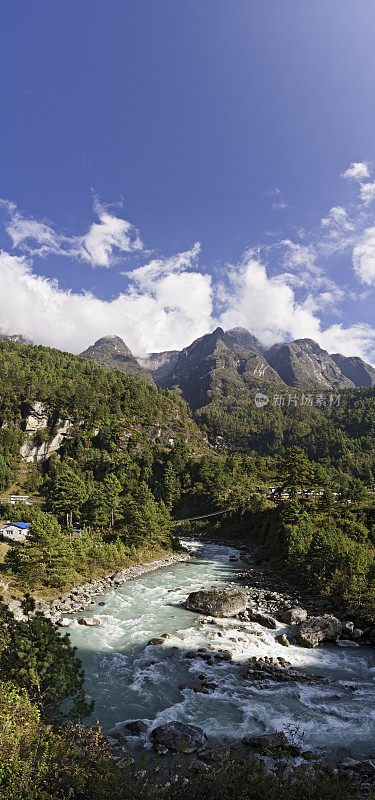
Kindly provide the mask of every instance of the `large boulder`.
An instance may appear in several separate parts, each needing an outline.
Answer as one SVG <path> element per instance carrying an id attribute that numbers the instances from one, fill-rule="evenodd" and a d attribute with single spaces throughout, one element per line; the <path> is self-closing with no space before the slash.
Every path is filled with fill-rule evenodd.
<path id="1" fill-rule="evenodd" d="M 296 625 L 306 621 L 308 615 L 306 610 L 300 607 L 295 607 L 285 611 L 282 617 L 283 622 L 289 625 Z"/>
<path id="2" fill-rule="evenodd" d="M 201 727 L 174 721 L 159 726 L 153 729 L 151 733 L 151 737 L 153 744 L 156 748 L 166 748 L 169 750 L 176 751 L 180 749 L 186 752 L 192 752 L 204 746 L 207 740 L 207 737 Z"/>
<path id="3" fill-rule="evenodd" d="M 64 617 L 60 619 L 59 619 L 57 623 L 59 627 L 69 627 L 71 624 L 71 620 L 68 618 Z"/>
<path id="4" fill-rule="evenodd" d="M 202 590 L 190 593 L 186 602 L 186 608 L 192 611 L 215 617 L 231 617 L 246 610 L 247 602 L 247 596 L 245 592 L 235 588 L 222 589 Z"/>
<path id="5" fill-rule="evenodd" d="M 297 632 L 297 641 L 301 646 L 312 648 L 318 646 L 321 642 L 326 640 L 331 641 L 336 641 L 340 636 L 342 629 L 342 624 L 336 617 L 329 615 L 312 617 L 299 625 Z"/>
<path id="6" fill-rule="evenodd" d="M 250 620 L 255 622 L 259 624 L 264 627 L 271 629 L 277 629 L 277 623 L 275 619 L 271 615 L 258 611 L 249 611 L 249 616 Z"/>
<path id="7" fill-rule="evenodd" d="M 126 724 L 126 728 L 134 735 L 139 735 L 143 733 L 147 732 L 148 728 L 147 724 L 142 720 L 133 720 L 135 721 L 131 721 Z"/>

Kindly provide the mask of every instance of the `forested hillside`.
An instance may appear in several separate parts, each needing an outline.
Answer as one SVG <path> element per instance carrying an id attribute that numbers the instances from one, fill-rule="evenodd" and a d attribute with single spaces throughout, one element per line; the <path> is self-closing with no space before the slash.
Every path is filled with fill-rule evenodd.
<path id="1" fill-rule="evenodd" d="M 276 458 L 283 455 L 289 447 L 296 446 L 303 448 L 311 460 L 322 462 L 337 475 L 355 475 L 370 484 L 375 480 L 375 388 L 347 390 L 335 393 L 317 391 L 304 393 L 287 387 L 280 391 L 271 386 L 262 390 L 268 393 L 269 401 L 265 407 L 257 408 L 255 404 L 255 388 L 251 391 L 246 399 L 234 390 L 226 397 L 216 397 L 208 404 L 197 411 L 196 421 L 212 440 L 219 435 L 227 448 Z"/>
<path id="2" fill-rule="evenodd" d="M 5 568 L 10 570 L 24 588 L 54 590 L 152 553 L 175 546 L 174 521 L 231 507 L 243 515 L 265 503 L 285 521 L 280 502 L 269 487 L 280 486 L 309 515 L 316 501 L 304 496 L 311 490 L 325 493 L 319 504 L 319 526 L 330 528 L 326 544 L 314 555 L 316 568 L 326 575 L 326 587 L 316 583 L 316 592 L 335 585 L 331 576 L 338 570 L 343 586 L 341 596 L 346 599 L 358 577 L 362 598 L 372 595 L 374 546 L 373 490 L 375 469 L 375 393 L 373 388 L 343 391 L 339 404 L 321 393 L 305 404 L 293 390 L 278 391 L 262 409 L 234 393 L 216 398 L 197 413 L 195 423 L 185 402 L 175 393 L 159 389 L 61 351 L 1 341 L 0 346 L 0 490 L 3 498 L 2 517 L 33 522 L 31 536 L 25 546 L 7 554 Z M 6 501 L 11 486 L 33 495 L 36 507 L 11 506 Z M 341 551 L 351 549 L 359 541 L 363 551 L 358 563 L 351 561 L 350 574 L 342 566 Z M 351 524 L 331 526 L 332 502 L 343 518 L 350 503 Z M 303 541 L 303 535 L 298 546 L 308 559 L 311 537 Z M 288 562 L 290 546 L 275 549 Z M 317 525 L 314 513 L 309 532 Z M 85 533 L 71 536 L 76 527 Z M 330 561 L 330 578 L 324 563 Z M 294 520 L 295 532 L 303 528 Z"/>

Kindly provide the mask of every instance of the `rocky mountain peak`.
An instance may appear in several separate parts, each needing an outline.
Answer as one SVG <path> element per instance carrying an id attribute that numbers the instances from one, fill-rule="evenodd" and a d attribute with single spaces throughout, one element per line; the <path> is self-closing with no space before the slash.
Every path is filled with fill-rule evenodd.
<path id="1" fill-rule="evenodd" d="M 124 341 L 119 336 L 113 335 L 107 335 L 97 340 L 94 344 L 81 353 L 81 357 L 94 362 L 110 370 L 118 370 L 130 377 L 134 377 L 153 384 L 153 379 L 148 371 L 142 368 L 133 355 L 131 351 Z"/>
<path id="2" fill-rule="evenodd" d="M 264 353 L 264 348 L 259 340 L 245 328 L 241 327 L 236 327 L 226 331 L 224 336 L 225 344 L 232 349 L 248 350 L 259 353 Z"/>
<path id="3" fill-rule="evenodd" d="M 97 340 L 92 347 L 108 347 L 114 351 L 133 358 L 130 348 L 126 344 L 122 338 L 116 335 L 107 335 Z"/>
<path id="4" fill-rule="evenodd" d="M 289 386 L 320 386 L 326 388 L 344 388 L 354 386 L 353 382 L 343 374 L 328 352 L 324 350 L 313 340 L 306 338 L 287 343 L 276 345 L 266 352 L 266 357 L 268 362 Z"/>

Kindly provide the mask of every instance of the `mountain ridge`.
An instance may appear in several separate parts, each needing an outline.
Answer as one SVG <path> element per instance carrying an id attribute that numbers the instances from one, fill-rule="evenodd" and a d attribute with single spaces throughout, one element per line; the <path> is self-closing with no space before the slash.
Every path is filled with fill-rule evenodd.
<path id="1" fill-rule="evenodd" d="M 103 336 L 81 353 L 80 357 L 94 362 L 110 370 L 118 370 L 127 376 L 153 383 L 162 388 L 179 388 L 186 400 L 196 409 L 222 393 L 227 394 L 231 386 L 243 396 L 249 389 L 275 386 L 308 389 L 336 390 L 358 387 L 370 387 L 375 385 L 375 367 L 356 356 L 345 356 L 339 352 L 331 354 L 310 338 L 302 338 L 289 342 L 281 342 L 267 348 L 249 331 L 241 326 L 226 330 L 219 327 L 213 331 L 203 335 L 181 350 L 154 352 L 142 357 L 135 357 L 121 337 L 114 335 Z M 27 345 L 33 344 L 21 334 L 0 334 L 0 339 Z"/>

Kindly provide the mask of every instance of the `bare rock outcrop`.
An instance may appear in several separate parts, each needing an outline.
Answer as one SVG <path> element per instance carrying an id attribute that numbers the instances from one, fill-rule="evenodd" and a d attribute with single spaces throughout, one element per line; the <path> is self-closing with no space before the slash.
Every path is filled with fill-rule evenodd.
<path id="1" fill-rule="evenodd" d="M 27 463 L 44 463 L 54 452 L 58 452 L 68 438 L 73 424 L 71 420 L 67 419 L 63 420 L 59 419 L 57 425 L 57 429 L 54 436 L 44 442 L 39 443 L 35 435 L 38 431 L 46 428 L 49 420 L 47 411 L 41 409 L 40 413 L 34 412 L 27 417 L 26 422 L 26 429 L 27 437 L 21 447 L 20 452 L 23 460 Z M 43 406 L 42 402 L 33 406 Z"/>

